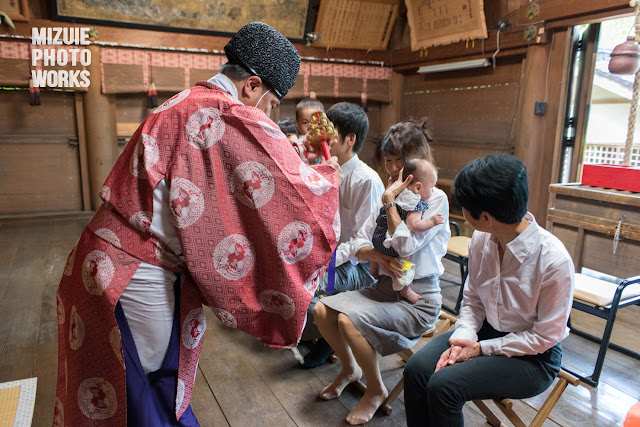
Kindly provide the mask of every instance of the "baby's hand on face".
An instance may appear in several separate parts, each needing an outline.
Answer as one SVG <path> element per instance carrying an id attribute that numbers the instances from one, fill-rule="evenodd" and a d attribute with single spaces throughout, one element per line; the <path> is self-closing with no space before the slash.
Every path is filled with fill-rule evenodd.
<path id="1" fill-rule="evenodd" d="M 444 222 L 444 215 L 439 213 L 432 216 L 432 218 L 433 224 L 436 225 L 443 224 Z"/>

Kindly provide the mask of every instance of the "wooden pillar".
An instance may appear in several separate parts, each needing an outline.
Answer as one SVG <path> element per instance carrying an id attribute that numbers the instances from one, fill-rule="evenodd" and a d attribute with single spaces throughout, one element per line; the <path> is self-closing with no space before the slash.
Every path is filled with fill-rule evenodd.
<path id="1" fill-rule="evenodd" d="M 400 73 L 394 71 L 392 74 L 391 83 L 391 103 L 385 104 L 381 107 L 380 131 L 383 134 L 394 124 L 398 123 L 401 119 L 402 101 L 404 86 L 404 76 Z"/>
<path id="2" fill-rule="evenodd" d="M 536 218 L 538 224 L 545 224 L 549 198 L 549 185 L 557 174 L 553 168 L 555 151 L 559 149 L 557 143 L 563 119 L 565 99 L 565 69 L 567 61 L 567 30 L 554 32 L 552 43 L 531 46 L 525 61 L 520 90 L 515 139 L 515 155 L 524 162 L 528 170 L 529 200 L 528 208 Z M 535 102 L 545 102 L 546 96 L 546 110 L 544 115 L 535 115 Z"/>
<path id="3" fill-rule="evenodd" d="M 100 195 L 103 184 L 112 168 L 117 157 L 117 138 L 115 104 L 114 96 L 103 95 L 101 88 L 101 71 L 99 49 L 98 45 L 90 45 L 91 55 L 91 64 L 86 68 L 90 73 L 90 85 L 84 99 L 84 120 L 87 144 L 87 154 L 91 208 L 96 211 L 102 203 Z"/>

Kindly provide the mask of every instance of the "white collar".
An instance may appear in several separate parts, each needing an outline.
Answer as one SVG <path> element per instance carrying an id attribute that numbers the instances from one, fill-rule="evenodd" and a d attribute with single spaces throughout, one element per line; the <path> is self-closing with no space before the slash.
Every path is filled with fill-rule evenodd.
<path id="1" fill-rule="evenodd" d="M 534 216 L 528 211 L 523 218 L 531 224 L 526 229 L 507 244 L 505 250 L 509 250 L 520 263 L 523 263 L 528 253 L 532 251 L 535 241 L 532 237 L 535 233 L 539 232 L 539 227 L 535 220 Z M 498 244 L 497 238 L 491 235 L 490 239 L 494 244 Z"/>
<path id="2" fill-rule="evenodd" d="M 341 165 L 341 167 L 343 174 L 343 178 L 349 175 L 355 168 L 358 164 L 359 162 L 359 158 L 357 154 L 354 154 L 351 159 L 348 160 L 348 161 Z"/>
<path id="3" fill-rule="evenodd" d="M 213 77 L 208 80 L 208 82 L 219 87 L 220 88 L 230 93 L 234 98 L 240 102 L 239 98 L 238 89 L 230 78 L 223 74 L 219 73 Z"/>

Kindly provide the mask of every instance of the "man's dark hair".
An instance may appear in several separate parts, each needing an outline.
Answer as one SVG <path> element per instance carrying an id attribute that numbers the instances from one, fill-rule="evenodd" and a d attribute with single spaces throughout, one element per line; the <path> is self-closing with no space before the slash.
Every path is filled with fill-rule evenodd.
<path id="1" fill-rule="evenodd" d="M 223 74 L 233 81 L 241 81 L 248 78 L 254 75 L 238 64 L 234 64 L 229 62 L 225 62 L 220 68 L 219 73 Z M 268 91 L 272 89 L 265 81 L 261 81 Z"/>
<path id="2" fill-rule="evenodd" d="M 492 215 L 497 221 L 507 224 L 514 224 L 520 222 L 527 212 L 528 193 L 527 174 L 525 165 L 516 157 L 506 154 L 491 154 L 471 161 L 458 173 L 454 181 L 452 193 L 459 204 L 468 211 L 474 219 L 478 219 L 483 211 Z"/>
<path id="3" fill-rule="evenodd" d="M 343 139 L 350 134 L 354 134 L 356 138 L 352 151 L 357 155 L 361 150 L 369 128 L 369 121 L 367 116 L 362 108 L 354 104 L 346 102 L 340 102 L 329 108 L 326 112 L 327 117 L 333 124 L 339 134 Z"/>
<path id="4" fill-rule="evenodd" d="M 312 108 L 318 111 L 323 112 L 325 111 L 323 104 L 319 100 L 310 98 L 307 98 L 300 101 L 296 106 L 296 118 L 298 121 L 300 112 L 304 109 Z"/>
<path id="5" fill-rule="evenodd" d="M 277 124 L 280 128 L 283 133 L 285 134 L 292 133 L 300 137 L 300 133 L 297 128 L 295 120 L 291 118 L 285 118 L 285 119 L 278 121 Z"/>
<path id="6" fill-rule="evenodd" d="M 228 62 L 225 62 L 221 67 L 219 71 L 220 73 L 225 75 L 233 81 L 240 81 L 252 76 L 252 74 L 246 70 L 241 65 Z"/>

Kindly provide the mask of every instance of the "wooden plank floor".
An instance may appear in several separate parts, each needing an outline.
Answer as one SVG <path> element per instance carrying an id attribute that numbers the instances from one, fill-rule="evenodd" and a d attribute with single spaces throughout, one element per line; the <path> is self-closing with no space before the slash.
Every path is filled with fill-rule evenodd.
<path id="1" fill-rule="evenodd" d="M 200 361 L 192 404 L 195 412 L 203 426 L 307 426 L 346 425 L 344 419 L 360 398 L 355 388 L 348 387 L 339 399 L 327 402 L 317 399 L 317 393 L 340 371 L 339 363 L 325 365 L 312 370 L 299 369 L 291 351 L 270 349 L 252 337 L 222 325 L 207 308 L 208 329 Z M 88 220 L 85 215 L 65 219 L 0 222 L 0 368 L 0 383 L 36 376 L 39 380 L 33 426 L 51 426 L 55 396 L 57 344 L 57 330 L 55 294 L 66 258 Z M 595 389 L 589 386 L 569 387 L 544 426 L 619 426 L 628 410 L 640 397 L 640 361 L 609 350 L 599 388 Z M 614 327 L 614 340 L 639 351 L 640 306 L 622 309 Z M 571 335 L 564 343 L 564 364 L 586 370 L 595 360 L 597 345 Z M 378 414 L 366 425 L 377 426 L 405 425 L 403 394 L 393 405 L 394 412 L 389 416 Z M 382 358 L 383 379 L 390 389 L 402 375 L 403 362 L 397 355 Z M 546 394 L 514 403 L 527 422 L 531 420 Z M 575 324 L 592 331 L 603 327 L 603 321 L 577 312 L 573 318 Z M 466 426 L 488 425 L 473 404 L 464 407 Z M 451 303 L 457 293 L 457 287 L 442 280 L 444 300 Z M 458 278 L 458 266 L 447 261 L 445 278 L 454 281 Z"/>

